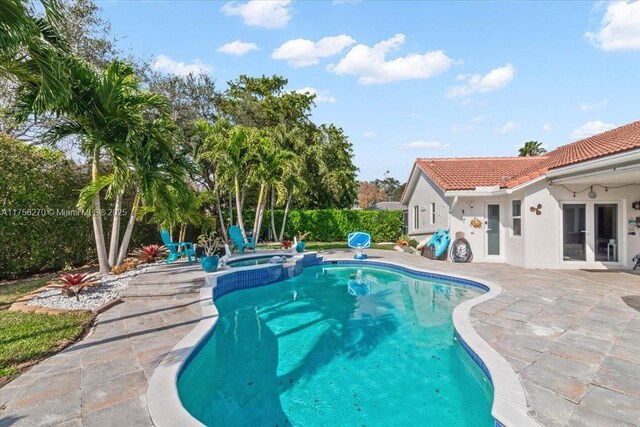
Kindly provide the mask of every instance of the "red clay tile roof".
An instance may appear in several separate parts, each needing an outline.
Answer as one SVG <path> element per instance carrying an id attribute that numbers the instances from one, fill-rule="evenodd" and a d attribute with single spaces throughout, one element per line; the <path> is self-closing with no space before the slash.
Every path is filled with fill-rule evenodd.
<path id="1" fill-rule="evenodd" d="M 542 156 L 533 157 L 463 158 L 421 158 L 416 160 L 416 164 L 443 190 L 470 190 L 483 186 L 499 186 L 503 188 L 512 188 L 540 176 L 550 170 L 577 163 L 640 148 L 640 121 L 632 123 L 558 148 Z"/>

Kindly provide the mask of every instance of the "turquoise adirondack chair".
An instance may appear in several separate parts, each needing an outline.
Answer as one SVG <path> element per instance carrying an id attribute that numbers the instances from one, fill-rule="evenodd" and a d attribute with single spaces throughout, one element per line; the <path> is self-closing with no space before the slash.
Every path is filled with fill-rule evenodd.
<path id="1" fill-rule="evenodd" d="M 231 226 L 228 231 L 229 231 L 229 235 L 233 243 L 234 247 L 239 250 L 240 254 L 244 253 L 245 248 L 253 249 L 254 253 L 256 249 L 256 243 L 253 237 L 248 238 L 246 243 L 243 237 L 241 230 L 239 226 Z"/>
<path id="2" fill-rule="evenodd" d="M 197 260 L 195 246 L 190 242 L 180 242 L 176 243 L 171 241 L 170 234 L 168 230 L 161 230 L 160 234 L 164 244 L 169 250 L 169 255 L 166 261 L 168 263 L 178 260 L 181 256 L 186 255 L 188 260 L 188 264 L 192 264 L 191 258 L 192 254 L 196 262 Z"/>

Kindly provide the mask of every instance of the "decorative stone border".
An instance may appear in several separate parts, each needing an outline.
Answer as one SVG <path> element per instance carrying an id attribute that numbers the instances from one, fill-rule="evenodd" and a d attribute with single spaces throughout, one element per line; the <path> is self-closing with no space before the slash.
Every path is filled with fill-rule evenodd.
<path id="1" fill-rule="evenodd" d="M 301 273 L 305 266 L 323 264 L 329 265 L 356 264 L 385 267 L 415 275 L 446 280 L 483 289 L 486 293 L 456 306 L 452 314 L 455 333 L 455 337 L 492 383 L 494 391 L 492 414 L 496 427 L 541 427 L 529 414 L 524 390 L 517 375 L 508 362 L 475 331 L 470 319 L 470 312 L 473 307 L 502 293 L 502 287 L 471 277 L 445 275 L 391 261 L 384 262 L 364 260 L 343 259 L 321 262 L 319 258 L 310 259 L 311 254 L 316 257 L 316 253 L 306 253 L 301 256 L 295 256 L 283 265 L 262 265 L 230 269 L 215 273 L 207 277 L 205 286 L 201 290 L 199 302 L 202 310 L 202 319 L 167 355 L 153 373 L 148 385 L 147 398 L 150 414 L 155 425 L 160 427 L 183 426 L 204 426 L 184 408 L 178 394 L 177 383 L 181 370 L 213 331 L 220 315 L 214 303 L 216 298 L 239 289 L 261 286 L 280 281 Z M 256 278 L 262 279 L 258 284 Z"/>
<path id="2" fill-rule="evenodd" d="M 55 315 L 70 313 L 80 313 L 89 312 L 94 314 L 99 314 L 120 303 L 123 301 L 121 297 L 108 301 L 99 307 L 92 309 L 85 309 L 71 310 L 31 305 L 26 304 L 45 290 L 49 289 L 49 285 L 46 285 L 23 296 L 12 303 L 8 310 L 8 311 L 12 311 L 28 313 L 37 313 Z"/>

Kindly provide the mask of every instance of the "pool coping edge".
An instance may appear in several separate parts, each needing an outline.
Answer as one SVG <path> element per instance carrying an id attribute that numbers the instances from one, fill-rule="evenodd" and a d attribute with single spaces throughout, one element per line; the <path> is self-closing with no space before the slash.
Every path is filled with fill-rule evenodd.
<path id="1" fill-rule="evenodd" d="M 494 392 L 491 414 L 495 421 L 495 426 L 540 427 L 539 423 L 529 416 L 525 392 L 519 377 L 504 357 L 487 343 L 478 333 L 471 322 L 470 313 L 472 308 L 501 294 L 503 290 L 500 286 L 472 276 L 445 274 L 392 261 L 378 261 L 356 260 L 349 258 L 338 258 L 318 263 L 331 265 L 331 261 L 337 261 L 361 264 L 384 264 L 403 268 L 414 272 L 447 277 L 475 283 L 486 287 L 488 292 L 457 305 L 453 310 L 452 317 L 455 332 L 465 350 L 478 366 L 482 369 L 478 360 L 473 357 L 473 352 L 487 368 Z M 202 312 L 202 318 L 195 326 L 164 358 L 158 366 L 149 381 L 147 392 L 147 401 L 150 414 L 155 426 L 204 426 L 201 422 L 191 415 L 182 404 L 178 392 L 177 381 L 182 368 L 215 327 L 218 320 L 218 311 L 213 301 L 217 278 L 236 272 L 270 268 L 274 265 L 260 265 L 230 269 L 218 272 L 207 277 L 199 295 L 199 302 Z M 291 266 L 303 262 L 304 255 L 299 253 L 281 266 Z"/>

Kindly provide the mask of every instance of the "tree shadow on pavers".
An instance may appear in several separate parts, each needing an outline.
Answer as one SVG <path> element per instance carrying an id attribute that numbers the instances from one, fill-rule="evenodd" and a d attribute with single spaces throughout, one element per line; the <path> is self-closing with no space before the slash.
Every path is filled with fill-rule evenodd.
<path id="1" fill-rule="evenodd" d="M 24 418 L 25 417 L 19 416 L 2 416 L 2 412 L 3 408 L 0 408 L 0 427 L 9 427 L 17 423 L 20 419 Z"/>
<path id="2" fill-rule="evenodd" d="M 89 342 L 87 341 L 76 344 L 70 348 L 74 351 L 97 346 L 108 343 L 130 338 L 152 334 L 187 325 L 194 325 L 204 319 L 210 318 L 216 316 L 204 316 L 204 317 L 174 324 L 151 328 L 133 332 L 126 334 L 122 334 L 107 338 Z"/>
<path id="3" fill-rule="evenodd" d="M 98 325 L 110 323 L 132 318 L 168 311 L 174 310 L 186 307 L 193 305 L 198 305 L 201 303 L 197 298 L 192 301 L 184 304 L 174 305 L 169 306 L 137 313 L 117 317 L 112 319 L 108 319 L 102 320 L 98 319 L 97 323 Z"/>

